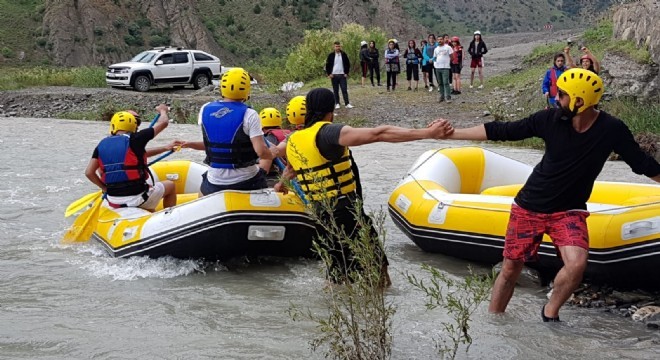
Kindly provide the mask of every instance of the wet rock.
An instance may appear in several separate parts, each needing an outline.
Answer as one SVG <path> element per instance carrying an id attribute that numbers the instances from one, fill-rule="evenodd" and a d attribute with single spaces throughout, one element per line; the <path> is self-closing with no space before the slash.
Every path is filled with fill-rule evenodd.
<path id="1" fill-rule="evenodd" d="M 660 306 L 647 306 L 639 309 L 632 315 L 632 319 L 636 321 L 653 322 L 660 322 Z"/>
<path id="2" fill-rule="evenodd" d="M 650 296 L 639 293 L 631 292 L 624 292 L 614 291 L 610 294 L 612 298 L 618 301 L 618 304 L 631 304 L 644 301 L 645 302 L 654 299 Z"/>

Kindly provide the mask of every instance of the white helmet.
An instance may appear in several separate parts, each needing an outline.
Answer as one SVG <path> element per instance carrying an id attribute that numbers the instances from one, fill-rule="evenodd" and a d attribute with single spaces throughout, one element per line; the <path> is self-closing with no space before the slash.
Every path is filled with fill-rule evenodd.
<path id="1" fill-rule="evenodd" d="M 478 30 L 474 32 L 474 35 L 481 35 L 481 32 Z"/>

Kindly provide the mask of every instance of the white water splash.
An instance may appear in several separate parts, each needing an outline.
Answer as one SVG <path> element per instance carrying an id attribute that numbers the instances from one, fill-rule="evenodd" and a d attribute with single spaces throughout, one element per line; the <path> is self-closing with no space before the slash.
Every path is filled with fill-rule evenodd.
<path id="1" fill-rule="evenodd" d="M 154 259 L 146 257 L 132 257 L 127 259 L 99 258 L 95 259 L 91 259 L 80 264 L 82 269 L 89 271 L 90 275 L 99 278 L 109 277 L 114 280 L 123 281 L 130 281 L 142 278 L 161 278 L 165 279 L 188 275 L 195 272 L 203 272 L 205 266 L 203 261 L 195 260 L 182 260 L 169 257 Z"/>

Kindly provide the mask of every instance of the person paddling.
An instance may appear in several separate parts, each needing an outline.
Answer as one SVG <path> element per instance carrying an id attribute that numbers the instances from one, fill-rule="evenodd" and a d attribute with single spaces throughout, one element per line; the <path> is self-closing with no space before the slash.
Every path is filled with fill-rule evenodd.
<path id="1" fill-rule="evenodd" d="M 112 208 L 129 207 L 139 207 L 153 212 L 162 198 L 164 207 L 171 207 L 176 205 L 176 195 L 174 183 L 168 180 L 160 181 L 153 184 L 148 184 L 149 172 L 147 164 L 147 158 L 175 148 L 182 145 L 181 141 L 176 140 L 168 145 L 145 150 L 146 144 L 168 126 L 169 122 L 167 105 L 161 103 L 156 109 L 160 115 L 158 120 L 153 127 L 137 131 L 141 122 L 135 111 L 122 111 L 114 114 L 110 122 L 110 135 L 102 140 L 96 147 L 85 171 L 85 176 L 107 194 L 107 202 Z"/>

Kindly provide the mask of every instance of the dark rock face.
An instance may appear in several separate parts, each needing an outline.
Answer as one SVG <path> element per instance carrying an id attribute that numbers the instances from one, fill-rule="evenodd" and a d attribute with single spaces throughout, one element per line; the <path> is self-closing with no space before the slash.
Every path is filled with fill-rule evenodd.
<path id="1" fill-rule="evenodd" d="M 625 40 L 632 40 L 639 46 L 648 46 L 649 51 L 654 62 L 660 64 L 660 27 L 658 20 L 660 13 L 660 3 L 656 0 L 643 0 L 622 6 L 616 11 L 613 18 L 614 32 L 615 38 Z"/>
<path id="2" fill-rule="evenodd" d="M 148 19 L 151 28 L 167 33 L 171 40 L 171 44 L 207 51 L 223 58 L 226 52 L 219 47 L 208 30 L 204 26 L 195 10 L 194 0 L 140 0 L 131 2 L 128 6 L 122 7 L 111 1 L 97 0 L 79 0 L 72 2 L 57 0 L 45 0 L 46 10 L 43 21 L 43 27 L 48 30 L 49 42 L 53 48 L 49 51 L 55 64 L 66 66 L 103 65 L 129 60 L 125 54 L 130 53 L 126 37 L 141 30 L 136 25 L 135 19 Z M 150 48 L 146 44 L 142 48 Z"/>

